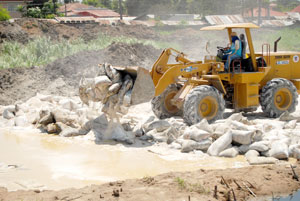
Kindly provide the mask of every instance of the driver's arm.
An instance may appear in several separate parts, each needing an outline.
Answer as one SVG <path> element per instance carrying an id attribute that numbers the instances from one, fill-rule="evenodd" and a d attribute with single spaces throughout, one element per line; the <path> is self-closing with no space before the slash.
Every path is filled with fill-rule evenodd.
<path id="1" fill-rule="evenodd" d="M 228 54 L 228 53 L 232 52 L 231 47 L 230 45 L 229 47 L 230 44 L 227 45 L 229 46 L 223 49 L 225 49 L 224 53 Z"/>
<path id="2" fill-rule="evenodd" d="M 235 51 L 231 54 L 234 55 L 235 55 L 240 47 L 240 45 L 239 40 L 236 40 L 235 43 Z"/>

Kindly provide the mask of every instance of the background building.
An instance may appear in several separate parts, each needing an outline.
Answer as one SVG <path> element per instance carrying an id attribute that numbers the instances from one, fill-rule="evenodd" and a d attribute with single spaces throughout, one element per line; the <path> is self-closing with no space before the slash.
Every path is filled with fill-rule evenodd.
<path id="1" fill-rule="evenodd" d="M 30 2 L 32 2 L 32 0 L 1 0 L 0 3 L 1 6 L 2 4 L 2 7 L 8 10 L 11 17 L 13 18 L 17 18 L 21 17 L 21 13 L 17 11 L 17 7 L 20 5 L 25 5 Z"/>

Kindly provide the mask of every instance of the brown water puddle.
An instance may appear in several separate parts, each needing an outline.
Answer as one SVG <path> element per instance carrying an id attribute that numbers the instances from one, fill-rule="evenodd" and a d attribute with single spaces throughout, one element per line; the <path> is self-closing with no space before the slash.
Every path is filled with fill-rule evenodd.
<path id="1" fill-rule="evenodd" d="M 172 150 L 162 154 L 157 154 L 149 151 L 149 149 L 162 153 L 165 148 L 155 147 L 126 147 L 122 144 L 112 145 L 97 145 L 90 141 L 77 138 L 65 138 L 43 134 L 30 130 L 6 130 L 2 129 L 0 132 L 0 186 L 6 187 L 10 190 L 23 189 L 61 189 L 73 187 L 77 188 L 92 184 L 99 184 L 111 181 L 145 177 L 173 171 L 190 171 L 200 169 L 210 169 L 247 166 L 246 160 L 242 156 L 232 159 L 205 157 L 195 154 L 183 154 L 176 150 Z"/>

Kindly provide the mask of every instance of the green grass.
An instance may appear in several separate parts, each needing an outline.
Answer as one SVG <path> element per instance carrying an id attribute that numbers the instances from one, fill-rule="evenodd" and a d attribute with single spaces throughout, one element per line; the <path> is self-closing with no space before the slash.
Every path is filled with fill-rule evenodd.
<path id="1" fill-rule="evenodd" d="M 261 47 L 263 43 L 269 43 L 271 46 L 271 51 L 273 51 L 273 49 L 274 41 L 278 39 L 281 35 L 281 39 L 278 44 L 278 51 L 300 51 L 300 39 L 299 41 L 300 35 L 300 28 L 284 28 L 280 30 L 262 30 L 258 32 L 255 32 L 254 36 L 253 38 L 255 47 L 260 51 L 261 51 Z"/>
<path id="2" fill-rule="evenodd" d="M 74 41 L 63 40 L 59 42 L 54 42 L 49 38 L 38 38 L 24 45 L 17 42 L 4 42 L 2 45 L 0 55 L 0 69 L 3 68 L 27 67 L 36 66 L 42 66 L 51 63 L 57 59 L 72 55 L 81 51 L 92 50 L 100 50 L 105 48 L 114 42 L 120 42 L 129 44 L 140 43 L 146 45 L 150 45 L 158 49 L 161 49 L 169 47 L 178 47 L 178 45 L 162 41 L 144 40 L 140 40 L 135 38 L 121 37 L 112 37 L 100 34 L 96 39 L 86 42 L 82 39 L 72 40 Z"/>
<path id="3" fill-rule="evenodd" d="M 174 30 L 156 30 L 157 33 L 162 36 L 168 36 L 176 33 L 175 32 Z"/>
<path id="4" fill-rule="evenodd" d="M 209 194 L 210 192 L 209 190 L 204 187 L 199 183 L 189 183 L 184 180 L 184 179 L 177 177 L 176 179 L 175 177 L 175 181 L 178 185 L 180 189 L 189 191 L 190 192 L 196 192 L 200 194 Z"/>

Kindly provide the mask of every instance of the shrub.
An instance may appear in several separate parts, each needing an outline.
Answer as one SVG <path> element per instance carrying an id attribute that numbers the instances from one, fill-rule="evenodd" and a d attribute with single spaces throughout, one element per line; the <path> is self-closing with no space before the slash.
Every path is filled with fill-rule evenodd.
<path id="1" fill-rule="evenodd" d="M 178 25 L 182 25 L 183 26 L 188 25 L 188 22 L 185 20 L 181 20 L 178 24 Z"/>
<path id="2" fill-rule="evenodd" d="M 4 21 L 10 19 L 10 16 L 8 11 L 0 5 L 0 21 Z"/>
<path id="3" fill-rule="evenodd" d="M 22 15 L 22 17 L 26 17 L 26 10 L 25 6 L 21 5 L 18 5 L 17 7 L 17 11 L 19 11 Z"/>
<path id="4" fill-rule="evenodd" d="M 41 9 L 38 7 L 31 7 L 33 8 L 29 8 L 27 11 L 27 16 L 30 17 L 37 18 L 41 18 L 42 14 Z"/>
<path id="5" fill-rule="evenodd" d="M 44 17 L 47 19 L 54 19 L 55 17 L 55 15 L 53 14 L 48 14 Z"/>
<path id="6" fill-rule="evenodd" d="M 20 12 L 21 12 L 23 17 L 41 18 L 51 19 L 55 18 L 54 11 L 55 10 L 57 10 L 57 5 L 55 5 L 55 9 L 54 10 L 54 5 L 52 1 L 53 0 L 49 0 L 49 1 L 44 3 L 42 7 L 29 7 L 26 12 L 26 7 L 21 5 L 16 9 Z"/>

